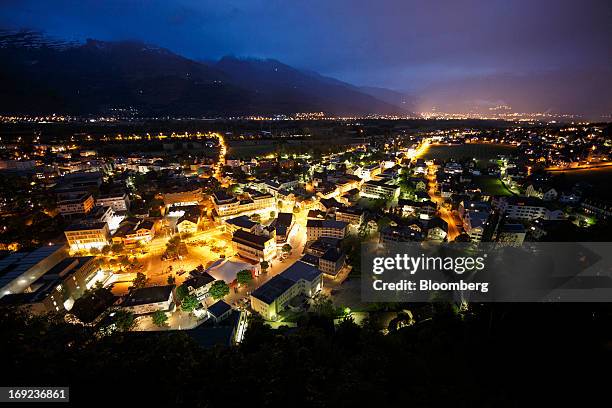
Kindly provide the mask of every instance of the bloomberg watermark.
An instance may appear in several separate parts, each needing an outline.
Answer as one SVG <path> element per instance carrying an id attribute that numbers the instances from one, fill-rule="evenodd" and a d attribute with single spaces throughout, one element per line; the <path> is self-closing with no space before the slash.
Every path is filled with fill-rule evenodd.
<path id="1" fill-rule="evenodd" d="M 458 243 L 410 242 L 406 243 L 364 244 L 362 248 L 362 300 L 368 302 L 429 302 L 433 301 L 480 302 L 607 302 L 612 300 L 612 247 L 610 243 L 526 243 L 519 247 L 501 245 L 497 243 Z"/>

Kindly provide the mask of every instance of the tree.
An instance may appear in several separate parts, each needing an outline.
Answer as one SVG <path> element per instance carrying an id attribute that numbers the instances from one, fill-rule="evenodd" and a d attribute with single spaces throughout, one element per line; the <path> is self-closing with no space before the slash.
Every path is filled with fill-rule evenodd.
<path id="1" fill-rule="evenodd" d="M 260 264 L 261 270 L 265 273 L 270 266 L 268 262 L 266 261 L 262 261 Z"/>
<path id="2" fill-rule="evenodd" d="M 321 293 L 319 293 L 314 297 L 311 309 L 315 314 L 329 318 L 333 318 L 337 316 L 337 311 L 333 304 L 332 300 L 327 296 Z"/>
<path id="3" fill-rule="evenodd" d="M 257 213 L 250 215 L 250 219 L 254 222 L 260 222 L 261 220 L 261 215 Z"/>
<path id="4" fill-rule="evenodd" d="M 124 250 L 124 246 L 123 243 L 114 243 L 111 247 L 112 252 L 115 253 L 120 253 Z"/>
<path id="5" fill-rule="evenodd" d="M 132 282 L 132 286 L 129 288 L 132 289 L 142 288 L 147 285 L 149 280 L 147 276 L 143 273 L 142 272 L 138 272 L 135 279 Z"/>
<path id="6" fill-rule="evenodd" d="M 119 258 L 119 262 L 122 267 L 126 267 L 131 264 L 130 263 L 129 258 L 126 256 L 122 256 Z"/>
<path id="7" fill-rule="evenodd" d="M 251 282 L 253 277 L 252 278 L 252 274 L 250 270 L 242 270 L 237 273 L 237 280 L 240 285 L 245 284 L 245 285 Z"/>
<path id="8" fill-rule="evenodd" d="M 168 241 L 166 245 L 169 248 L 178 246 L 181 242 L 181 237 L 178 235 L 176 235 L 171 238 Z"/>
<path id="9" fill-rule="evenodd" d="M 228 190 L 227 190 L 229 193 L 236 194 L 240 192 L 240 186 L 237 184 L 232 184 L 229 188 L 228 186 Z"/>
<path id="10" fill-rule="evenodd" d="M 198 307 L 199 307 L 200 303 L 200 302 L 195 295 L 191 294 L 188 295 L 183 297 L 181 301 L 181 310 L 188 312 L 191 312 Z"/>
<path id="11" fill-rule="evenodd" d="M 175 284 L 176 279 L 175 278 L 173 275 L 169 275 L 167 279 L 168 286 L 169 285 L 171 285 Z"/>
<path id="12" fill-rule="evenodd" d="M 378 230 L 381 231 L 385 228 L 390 225 L 391 221 L 388 217 L 381 217 L 377 222 Z"/>
<path id="13" fill-rule="evenodd" d="M 270 218 L 275 218 L 276 214 L 276 212 L 274 211 L 270 211 Z"/>
<path id="14" fill-rule="evenodd" d="M 114 322 L 117 330 L 124 332 L 129 331 L 134 327 L 135 323 L 135 317 L 130 311 L 120 310 L 115 312 L 114 318 Z"/>
<path id="15" fill-rule="evenodd" d="M 183 284 L 176 288 L 176 295 L 177 299 L 179 302 L 183 299 L 189 295 L 189 289 Z"/>
<path id="16" fill-rule="evenodd" d="M 70 313 L 74 315 L 80 320 L 85 323 L 91 323 L 111 306 L 116 300 L 110 289 L 99 286 L 97 285 L 102 283 L 98 281 L 91 290 L 85 291 L 81 297 L 75 301 Z"/>
<path id="17" fill-rule="evenodd" d="M 230 290 L 228 285 L 222 280 L 218 280 L 214 282 L 213 282 L 210 288 L 209 292 L 213 298 L 215 300 L 220 299 L 224 297 L 228 294 Z"/>
<path id="18" fill-rule="evenodd" d="M 164 253 L 164 257 L 172 258 L 177 257 L 186 253 L 187 249 L 186 245 L 182 241 L 180 235 L 176 235 L 170 238 L 166 244 L 166 249 Z"/>
<path id="19" fill-rule="evenodd" d="M 91 385 L 111 372 L 119 383 L 130 383 L 130 390 L 179 390 L 175 392 L 134 392 L 127 398 L 171 406 L 181 392 L 181 402 L 191 405 L 219 406 L 227 402 L 227 394 L 220 392 L 191 392 L 194 384 L 204 381 L 213 389 L 222 389 L 227 386 L 227 375 L 205 375 L 203 366 L 232 371 L 232 382 L 249 385 L 254 372 L 266 372 L 266 381 L 249 388 L 249 393 L 235 393 L 233 405 L 247 405 L 252 399 L 279 401 L 286 399 L 286 391 L 277 385 L 290 378 L 299 378 L 304 388 L 312 390 L 312 405 L 331 406 L 342 400 L 356 407 L 372 401 L 391 406 L 405 405 L 410 400 L 416 406 L 451 405 L 458 398 L 476 401 L 474 405 L 500 405 L 501 394 L 505 405 L 523 406 L 541 385 L 542 362 L 547 363 L 547 383 L 563 384 L 574 398 L 580 396 L 585 384 L 598 380 L 592 364 L 605 367 L 609 354 L 605 347 L 592 347 L 609 341 L 610 318 L 606 312 L 594 320 L 593 310 L 608 310 L 595 306 L 577 307 L 573 304 L 544 304 L 523 306 L 491 304 L 471 304 L 469 313 L 463 318 L 444 310 L 434 313 L 431 307 L 423 305 L 422 314 L 414 314 L 422 322 L 384 335 L 388 314 L 367 319 L 362 330 L 345 318 L 334 330 L 318 330 L 312 326 L 298 326 L 289 333 L 273 329 L 256 314 L 250 317 L 243 342 L 238 347 L 202 348 L 183 332 L 168 332 L 161 336 L 96 336 L 93 328 L 71 324 L 53 316 L 29 316 L 16 310 L 0 309 L 0 333 L 4 346 L 0 350 L 3 367 L 16 378 L 31 378 L 33 373 L 47 373 L 49 367 L 62 367 L 53 372 L 58 383 Z M 428 367 L 434 370 L 420 370 L 418 377 L 421 381 L 404 381 L 407 367 Z M 334 380 L 334 385 L 322 384 L 320 377 L 303 374 L 317 369 Z M 304 364 L 293 364 L 285 357 L 288 353 L 304 357 Z M 459 366 L 467 378 L 444 376 Z M 533 334 L 535 341 L 524 342 L 524 330 Z M 164 371 L 172 370 L 178 375 L 158 376 Z M 576 370 L 586 374 L 586 378 L 576 380 Z M 523 376 L 515 377 L 515 371 L 523 369 Z M 585 352 L 568 352 L 573 346 Z M 525 392 L 517 392 L 517 386 L 525 388 Z M 115 396 L 99 396 L 105 401 Z M 176 366 L 178 358 L 184 363 Z"/>
<path id="20" fill-rule="evenodd" d="M 282 251 L 286 254 L 290 254 L 292 250 L 292 246 L 289 244 L 287 243 L 282 246 Z"/>
<path id="21" fill-rule="evenodd" d="M 165 327 L 169 324 L 167 324 L 168 317 L 164 311 L 158 310 L 157 311 L 153 313 L 152 318 L 154 324 L 159 327 Z"/>
<path id="22" fill-rule="evenodd" d="M 179 235 L 175 235 L 167 241 L 165 253 L 170 256 L 174 256 L 178 254 L 178 249 L 182 241 L 181 242 L 181 238 Z"/>

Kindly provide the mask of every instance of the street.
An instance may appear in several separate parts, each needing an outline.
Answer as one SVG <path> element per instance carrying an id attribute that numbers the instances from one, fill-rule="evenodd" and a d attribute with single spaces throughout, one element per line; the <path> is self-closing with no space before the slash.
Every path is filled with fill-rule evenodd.
<path id="1" fill-rule="evenodd" d="M 431 199 L 437 206 L 439 215 L 448 225 L 448 233 L 447 237 L 448 241 L 452 241 L 461 233 L 458 227 L 451 211 L 444 207 L 444 201 L 437 191 L 437 184 L 434 165 L 429 165 L 427 174 L 428 184 L 428 193 Z"/>

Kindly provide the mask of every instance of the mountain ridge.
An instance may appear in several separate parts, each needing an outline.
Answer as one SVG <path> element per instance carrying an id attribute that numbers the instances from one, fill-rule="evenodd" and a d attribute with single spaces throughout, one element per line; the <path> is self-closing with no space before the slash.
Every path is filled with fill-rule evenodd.
<path id="1" fill-rule="evenodd" d="M 195 61 L 164 48 L 137 41 L 105 41 L 89 39 L 84 43 L 64 43 L 54 39 L 48 45 L 43 37 L 24 31 L 20 33 L 0 33 L 0 80 L 5 85 L 0 90 L 0 112 L 7 114 L 40 114 L 57 113 L 77 115 L 103 114 L 115 108 L 135 108 L 143 116 L 220 116 L 262 114 L 285 114 L 320 111 L 334 115 L 406 113 L 403 109 L 359 90 L 356 86 L 309 71 L 300 70 L 273 59 L 244 59 L 228 56 L 212 63 Z"/>

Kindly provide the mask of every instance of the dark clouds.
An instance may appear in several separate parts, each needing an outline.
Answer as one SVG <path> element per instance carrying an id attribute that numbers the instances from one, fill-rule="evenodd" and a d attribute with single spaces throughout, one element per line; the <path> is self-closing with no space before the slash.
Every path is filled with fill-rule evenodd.
<path id="1" fill-rule="evenodd" d="M 612 66 L 612 7 L 607 0 L 409 0 L 386 1 L 356 0 L 263 1 L 259 0 L 229 1 L 186 0 L 172 1 L 25 1 L 6 1 L 0 5 L 0 24 L 4 26 L 37 28 L 62 38 L 81 39 L 89 37 L 108 40 L 139 39 L 162 46 L 195 59 L 215 59 L 227 54 L 275 58 L 292 65 L 315 70 L 353 83 L 407 90 L 420 90 L 441 82 L 499 75 L 521 75 L 554 71 L 584 71 L 608 69 Z"/>

